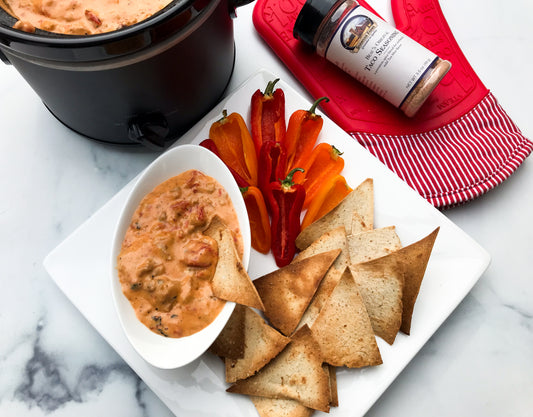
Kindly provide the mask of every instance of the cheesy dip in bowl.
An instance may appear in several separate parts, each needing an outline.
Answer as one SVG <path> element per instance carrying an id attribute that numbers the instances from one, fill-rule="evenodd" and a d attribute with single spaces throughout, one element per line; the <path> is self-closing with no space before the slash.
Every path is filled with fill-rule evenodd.
<path id="1" fill-rule="evenodd" d="M 216 214 L 233 233 L 237 252 L 242 255 L 242 263 L 247 269 L 250 252 L 250 231 L 246 208 L 239 189 L 230 172 L 218 157 L 208 150 L 196 145 L 182 145 L 167 151 L 152 163 L 138 179 L 127 200 L 119 219 L 112 247 L 111 287 L 117 313 L 127 338 L 135 349 L 147 362 L 159 368 L 170 369 L 182 366 L 196 359 L 211 345 L 225 325 L 234 308 L 234 303 L 222 301 L 213 295 L 210 284 L 218 258 L 217 243 L 203 232 Z"/>

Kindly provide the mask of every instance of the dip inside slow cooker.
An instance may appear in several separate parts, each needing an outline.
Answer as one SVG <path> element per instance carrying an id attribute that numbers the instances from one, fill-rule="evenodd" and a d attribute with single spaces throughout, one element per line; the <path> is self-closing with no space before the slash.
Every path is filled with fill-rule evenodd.
<path id="1" fill-rule="evenodd" d="M 14 28 L 31 33 L 38 29 L 50 32 L 69 35 L 89 35 L 110 32 L 127 27 L 144 20 L 158 12 L 170 4 L 173 0 L 0 0 L 0 6 L 15 19 Z"/>

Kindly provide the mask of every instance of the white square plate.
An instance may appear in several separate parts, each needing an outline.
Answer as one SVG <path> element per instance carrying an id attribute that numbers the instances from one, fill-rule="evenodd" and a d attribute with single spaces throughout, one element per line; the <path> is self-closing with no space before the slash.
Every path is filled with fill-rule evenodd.
<path id="1" fill-rule="evenodd" d="M 330 416 L 361 416 L 367 411 L 466 295 L 488 266 L 490 259 L 488 253 L 440 212 L 428 203 L 326 116 L 319 140 L 329 142 L 344 153 L 345 165 L 344 174 L 353 189 L 368 176 L 374 179 L 375 199 L 375 227 L 394 225 L 403 244 L 407 245 L 424 237 L 440 225 L 440 229 L 414 311 L 410 337 L 400 333 L 391 347 L 378 338 L 378 342 L 384 365 L 363 369 L 338 369 L 339 406 L 331 409 Z M 141 359 L 131 346 L 122 330 L 112 302 L 109 273 L 112 235 L 121 210 L 129 191 L 133 185 L 132 181 L 46 257 L 44 266 L 59 287 L 104 338 L 159 397 L 176 416 L 252 416 L 257 414 L 251 401 L 244 396 L 227 393 L 222 360 L 208 353 L 183 368 L 172 370 L 161 370 L 151 366 Z M 251 95 L 259 88 L 263 91 L 268 81 L 274 80 L 277 76 L 261 70 L 219 104 L 202 120 L 178 141 L 177 145 L 189 143 L 197 144 L 208 137 L 209 125 L 220 117 L 223 109 L 239 112 L 248 120 Z M 275 263 L 271 255 L 263 255 L 251 250 L 249 274 L 254 279 L 275 269 Z M 309 109 L 311 104 L 281 80 L 276 86 L 284 90 L 286 98 L 287 120 L 291 112 L 298 109 Z"/>

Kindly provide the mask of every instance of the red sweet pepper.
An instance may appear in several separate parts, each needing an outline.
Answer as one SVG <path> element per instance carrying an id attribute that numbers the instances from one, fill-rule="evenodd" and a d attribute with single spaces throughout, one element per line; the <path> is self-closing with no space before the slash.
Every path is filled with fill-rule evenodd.
<path id="1" fill-rule="evenodd" d="M 251 102 L 251 133 L 257 154 L 259 154 L 262 144 L 270 141 L 277 142 L 282 142 L 285 135 L 286 126 L 285 123 L 285 98 L 283 90 L 278 88 L 274 90 L 275 84 L 280 80 L 278 79 L 268 82 L 263 94 L 259 89 L 252 95 Z"/>
<path id="2" fill-rule="evenodd" d="M 286 177 L 286 153 L 282 143 L 270 141 L 262 144 L 258 161 L 258 185 L 264 195 L 268 206 L 269 202 L 268 195 L 270 191 L 270 184 Z"/>
<path id="3" fill-rule="evenodd" d="M 288 124 L 284 142 L 287 153 L 287 170 L 289 171 L 296 167 L 301 167 L 308 159 L 315 145 L 323 125 L 323 120 L 321 116 L 316 114 L 316 108 L 322 100 L 329 101 L 328 97 L 321 97 L 315 101 L 309 110 L 297 110 L 291 114 Z"/>
<path id="4" fill-rule="evenodd" d="M 289 172 L 285 179 L 276 181 L 270 184 L 268 196 L 271 213 L 271 247 L 276 263 L 279 267 L 283 267 L 291 262 L 296 252 L 296 248 L 295 241 L 301 229 L 300 224 L 300 217 L 305 196 L 305 188 L 300 184 L 295 184 L 292 179 L 295 172 L 302 171 L 302 168 L 295 168 Z"/>

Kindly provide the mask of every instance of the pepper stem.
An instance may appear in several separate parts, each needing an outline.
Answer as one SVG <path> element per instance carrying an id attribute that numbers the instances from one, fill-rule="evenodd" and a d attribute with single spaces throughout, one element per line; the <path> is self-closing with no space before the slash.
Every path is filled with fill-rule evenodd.
<path id="1" fill-rule="evenodd" d="M 316 113 L 316 109 L 321 101 L 324 101 L 329 102 L 329 98 L 327 97 L 321 97 L 315 101 L 308 112 L 312 115 L 315 115 Z"/>
<path id="2" fill-rule="evenodd" d="M 222 112 L 222 117 L 216 121 L 218 122 L 216 123 L 219 123 L 225 120 L 226 119 L 228 114 L 227 113 L 227 109 L 223 109 Z"/>
<path id="3" fill-rule="evenodd" d="M 280 179 L 281 185 L 281 186 L 285 188 L 289 188 L 293 186 L 294 185 L 293 178 L 294 174 L 299 171 L 300 172 L 305 172 L 305 170 L 301 168 L 293 168 L 287 175 L 285 179 L 281 180 Z"/>
<path id="4" fill-rule="evenodd" d="M 343 155 L 344 152 L 342 152 L 337 148 L 333 145 L 331 145 L 332 147 L 332 152 L 335 158 L 339 156 Z"/>
<path id="5" fill-rule="evenodd" d="M 239 187 L 240 192 L 243 194 L 247 192 L 249 188 L 248 186 L 244 187 Z"/>
<path id="6" fill-rule="evenodd" d="M 273 81 L 269 81 L 265 89 L 264 94 L 265 98 L 267 96 L 272 96 L 274 89 L 275 84 L 279 81 L 279 78 Z"/>

